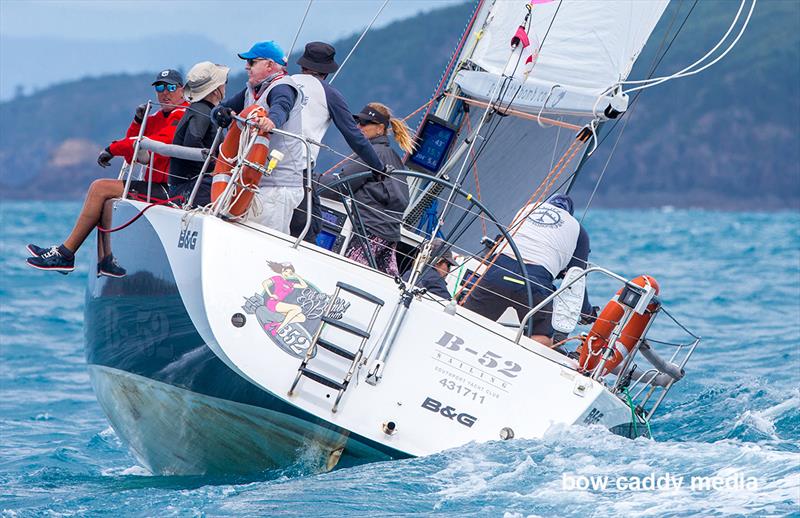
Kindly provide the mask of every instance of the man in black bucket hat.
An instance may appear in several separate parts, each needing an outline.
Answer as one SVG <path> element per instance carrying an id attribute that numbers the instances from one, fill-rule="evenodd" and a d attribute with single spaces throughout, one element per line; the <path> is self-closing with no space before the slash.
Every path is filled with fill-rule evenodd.
<path id="1" fill-rule="evenodd" d="M 332 121 L 344 138 L 348 145 L 355 153 L 361 161 L 374 170 L 383 171 L 385 167 L 370 143 L 358 128 L 342 94 L 325 80 L 329 74 L 335 72 L 339 67 L 335 60 L 335 48 L 323 42 L 310 42 L 305 47 L 304 54 L 296 61 L 302 72 L 291 77 L 304 93 L 302 117 L 303 131 L 306 136 L 316 141 L 321 141 Z M 313 243 L 321 227 L 321 218 L 319 197 L 316 190 L 317 181 L 315 177 L 312 210 L 312 225 L 305 239 Z M 305 199 L 294 212 L 290 227 L 292 236 L 300 235 L 306 221 L 306 204 Z M 312 145 L 311 152 L 312 168 L 319 153 L 319 148 Z"/>

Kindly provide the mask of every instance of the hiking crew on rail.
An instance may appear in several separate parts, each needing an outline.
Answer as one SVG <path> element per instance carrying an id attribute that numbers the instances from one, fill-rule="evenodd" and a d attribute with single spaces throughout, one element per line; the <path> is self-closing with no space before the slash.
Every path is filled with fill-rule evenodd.
<path id="1" fill-rule="evenodd" d="M 88 190 L 84 204 L 71 232 L 62 244 L 45 248 L 30 243 L 26 248 L 33 257 L 27 258 L 27 265 L 38 269 L 56 271 L 66 275 L 75 269 L 75 254 L 91 232 L 103 220 L 110 220 L 110 213 L 103 210 L 107 201 L 123 196 L 125 181 L 113 179 L 98 179 L 93 182 Z M 176 129 L 189 103 L 184 100 L 183 79 L 178 70 L 166 69 L 157 74 L 152 84 L 161 109 L 149 115 L 145 127 L 144 136 L 163 143 L 172 143 Z M 140 132 L 146 105 L 140 105 L 136 109 L 131 123 L 123 139 L 113 141 L 102 151 L 97 160 L 98 165 L 107 168 L 114 156 L 122 156 L 129 164 L 140 163 L 152 163 L 152 181 L 149 192 L 153 199 L 168 199 L 167 177 L 170 161 L 169 157 L 140 150 L 138 157 L 133 157 L 135 142 Z M 110 248 L 110 241 L 104 233 L 98 239 L 98 274 L 114 277 L 126 276 L 126 270 L 117 263 Z M 148 166 L 144 181 L 131 181 L 129 192 L 134 196 L 147 196 L 150 171 Z"/>

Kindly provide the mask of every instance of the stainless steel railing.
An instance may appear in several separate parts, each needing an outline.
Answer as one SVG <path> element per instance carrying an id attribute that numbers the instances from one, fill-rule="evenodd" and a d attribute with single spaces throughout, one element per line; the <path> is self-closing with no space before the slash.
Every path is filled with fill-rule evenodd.
<path id="1" fill-rule="evenodd" d="M 630 377 L 636 366 L 633 360 L 639 352 L 655 319 L 651 318 L 641 337 L 616 371 L 616 380 L 610 390 L 622 398 L 622 394 L 631 399 L 631 403 L 638 409 L 638 415 L 645 423 L 651 418 L 678 379 L 665 369 L 651 368 L 644 371 L 633 380 L 627 380 L 632 383 L 628 386 L 622 381 Z M 619 281 L 637 291 L 642 288 L 615 273 L 602 267 L 592 266 L 573 279 L 563 284 L 528 312 L 523 318 L 514 341 L 518 344 L 523 333 L 525 323 L 554 299 L 580 279 L 591 273 L 597 272 Z M 661 310 L 667 313 L 676 324 L 694 339 L 689 343 L 675 345 L 676 349 L 668 361 L 676 369 L 682 374 L 685 367 L 700 342 L 701 338 L 690 331 L 673 317 L 662 306 Z M 602 383 L 606 375 L 604 366 L 611 355 L 609 346 L 600 362 L 589 374 L 594 379 Z M 613 345 L 619 337 L 622 330 L 633 312 L 628 310 L 625 315 L 609 336 L 608 343 Z M 670 378 L 666 385 L 659 385 L 656 381 L 656 374 L 668 374 Z M 660 388 L 662 389 L 652 406 L 646 410 L 646 406 Z M 655 365 L 664 361 L 660 361 L 650 362 Z M 639 387 L 631 397 L 630 393 Z M 651 354 L 657 356 L 654 350 Z"/>
<path id="2" fill-rule="evenodd" d="M 306 137 L 275 128 L 269 132 L 302 141 L 305 148 L 306 168 L 308 174 L 304 175 L 304 188 L 306 195 L 306 221 L 303 230 L 295 240 L 292 247 L 296 249 L 303 240 L 311 226 L 312 210 L 312 174 L 310 141 Z M 242 174 L 242 165 L 240 162 L 233 170 L 231 177 L 225 190 L 218 200 L 219 203 L 215 205 L 213 215 L 219 217 L 222 209 L 228 203 L 233 190 L 233 186 L 237 184 Z M 246 156 L 255 141 L 255 136 L 252 137 L 243 148 L 242 155 Z M 250 127 L 257 127 L 254 122 L 234 115 L 234 119 Z M 199 177 L 194 190 L 198 189 L 201 179 Z"/>

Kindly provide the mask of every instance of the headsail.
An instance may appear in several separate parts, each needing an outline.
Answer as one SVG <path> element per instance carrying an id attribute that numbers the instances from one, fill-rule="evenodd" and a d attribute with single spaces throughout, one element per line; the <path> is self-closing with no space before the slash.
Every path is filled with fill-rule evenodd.
<path id="1" fill-rule="evenodd" d="M 536 62 L 532 72 L 526 76 L 524 63 L 517 67 L 509 90 L 517 93 L 512 104 L 514 109 L 536 114 L 547 100 L 546 113 L 591 114 L 598 98 L 619 81 L 626 79 L 634 63 L 667 6 L 669 0 L 563 0 L 532 5 L 528 35 Z M 468 96 L 484 101 L 489 99 L 493 87 L 506 67 L 509 58 L 511 38 L 517 33 L 529 0 L 502 0 L 490 5 L 483 32 L 470 58 L 476 69 L 459 71 L 455 81 Z M 541 49 L 532 48 L 545 39 Z"/>

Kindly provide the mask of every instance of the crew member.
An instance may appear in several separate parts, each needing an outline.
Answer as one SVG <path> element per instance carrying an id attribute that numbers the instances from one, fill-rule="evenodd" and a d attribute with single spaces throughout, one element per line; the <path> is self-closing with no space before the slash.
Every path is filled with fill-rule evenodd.
<path id="1" fill-rule="evenodd" d="M 345 256 L 361 264 L 370 265 L 369 255 L 373 258 L 377 269 L 392 276 L 399 275 L 396 254 L 397 243 L 400 239 L 403 214 L 409 202 L 408 186 L 404 177 L 396 176 L 373 170 L 372 174 L 347 182 L 353 192 L 353 202 L 359 217 L 353 221 L 355 236 L 351 241 Z M 414 140 L 408 128 L 402 120 L 394 117 L 387 106 L 374 102 L 367 105 L 354 116 L 362 132 L 372 145 L 380 158 L 387 166 L 387 171 L 402 167 L 402 161 L 390 145 L 388 136 L 390 131 L 402 151 L 411 152 L 414 147 Z M 366 172 L 366 167 L 358 162 L 349 162 L 338 173 L 321 177 L 321 195 L 330 198 L 340 198 L 335 190 L 325 187 L 336 180 Z M 343 184 L 340 192 L 349 193 Z"/>
<path id="2" fill-rule="evenodd" d="M 438 238 L 433 240 L 431 247 L 431 260 L 435 261 L 424 266 L 416 284 L 421 287 L 426 288 L 428 292 L 446 300 L 451 300 L 451 295 L 447 285 L 446 278 L 450 273 L 450 269 L 457 266 L 452 253 L 443 240 Z M 403 276 L 403 280 L 408 281 L 411 273 L 411 268 Z"/>
<path id="3" fill-rule="evenodd" d="M 229 68 L 206 61 L 194 65 L 187 75 L 185 98 L 191 102 L 175 133 L 173 144 L 188 147 L 209 149 L 213 143 L 215 132 L 210 115 L 212 109 L 224 99 Z M 198 176 L 203 166 L 202 162 L 173 158 L 170 165 L 170 195 L 182 196 L 186 202 L 191 195 Z M 212 175 L 208 174 L 201 180 L 201 184 L 192 205 L 203 206 L 211 202 L 211 191 Z"/>
<path id="4" fill-rule="evenodd" d="M 304 135 L 316 141 L 321 142 L 331 123 L 335 125 L 349 146 L 362 161 L 371 168 L 380 171 L 384 170 L 384 165 L 367 139 L 357 126 L 342 94 L 326 81 L 328 74 L 336 72 L 339 67 L 335 60 L 335 48 L 325 42 L 311 42 L 306 45 L 303 54 L 296 62 L 301 68 L 301 73 L 290 76 L 303 92 L 302 126 Z M 316 236 L 322 228 L 319 195 L 316 188 L 317 179 L 315 178 L 312 194 L 312 223 L 305 237 L 306 241 L 315 242 Z M 299 236 L 306 223 L 306 197 L 294 212 L 290 227 L 291 235 Z M 319 153 L 319 147 L 311 145 L 312 170 Z"/>
<path id="5" fill-rule="evenodd" d="M 122 196 L 126 182 L 114 179 L 98 179 L 91 184 L 82 209 L 69 236 L 61 245 L 45 248 L 32 244 L 26 246 L 33 257 L 27 259 L 28 265 L 37 269 L 57 271 L 65 275 L 74 270 L 74 255 L 91 232 L 101 221 L 104 204 L 108 200 Z M 183 79 L 177 70 L 167 69 L 158 73 L 152 84 L 161 109 L 149 115 L 143 135 L 148 138 L 168 144 L 172 142 L 177 126 L 188 104 L 183 98 Z M 109 166 L 114 156 L 121 156 L 132 165 L 134 161 L 133 153 L 147 105 L 143 104 L 136 108 L 133 119 L 123 139 L 114 141 L 102 151 L 97 160 L 98 165 L 104 168 Z M 168 199 L 167 177 L 170 161 L 168 157 L 140 150 L 137 162 L 152 163 L 152 182 L 150 186 L 151 199 Z M 106 241 L 102 239 L 98 243 L 99 251 L 98 274 L 120 278 L 126 274 L 125 270 L 116 262 Z M 151 170 L 148 166 L 144 181 L 131 181 L 129 193 L 147 196 Z"/>
<path id="6" fill-rule="evenodd" d="M 248 78 L 246 88 L 224 103 L 222 107 L 214 112 L 214 118 L 220 126 L 227 127 L 232 120 L 231 115 L 257 103 L 266 109 L 268 116 L 257 121 L 261 131 L 267 133 L 276 128 L 298 135 L 303 134 L 301 116 L 303 97 L 299 87 L 286 73 L 287 60 L 281 47 L 273 41 L 255 43 L 250 50 L 237 55 L 246 62 L 245 68 Z M 292 213 L 304 197 L 303 172 L 306 167 L 305 146 L 300 140 L 275 133 L 270 135 L 269 148 L 280 152 L 284 155 L 270 175 L 262 178 L 257 195 L 259 202 L 254 205 L 262 210 L 251 213 L 250 219 L 288 235 Z"/>
<path id="7" fill-rule="evenodd" d="M 514 222 L 524 218 L 513 238 L 526 266 L 525 274 L 531 287 L 534 307 L 554 291 L 553 279 L 575 265 L 586 269 L 590 248 L 589 235 L 573 215 L 573 201 L 568 195 L 557 194 L 537 207 L 533 204 L 526 206 L 515 215 Z M 516 310 L 520 318 L 529 311 L 526 288 L 518 263 L 510 247 L 506 247 L 482 277 L 464 306 L 494 321 L 510 306 Z M 532 338 L 545 345 L 552 346 L 552 302 L 532 316 L 533 333 Z M 590 317 L 593 310 L 585 293 L 582 311 L 584 318 Z"/>

